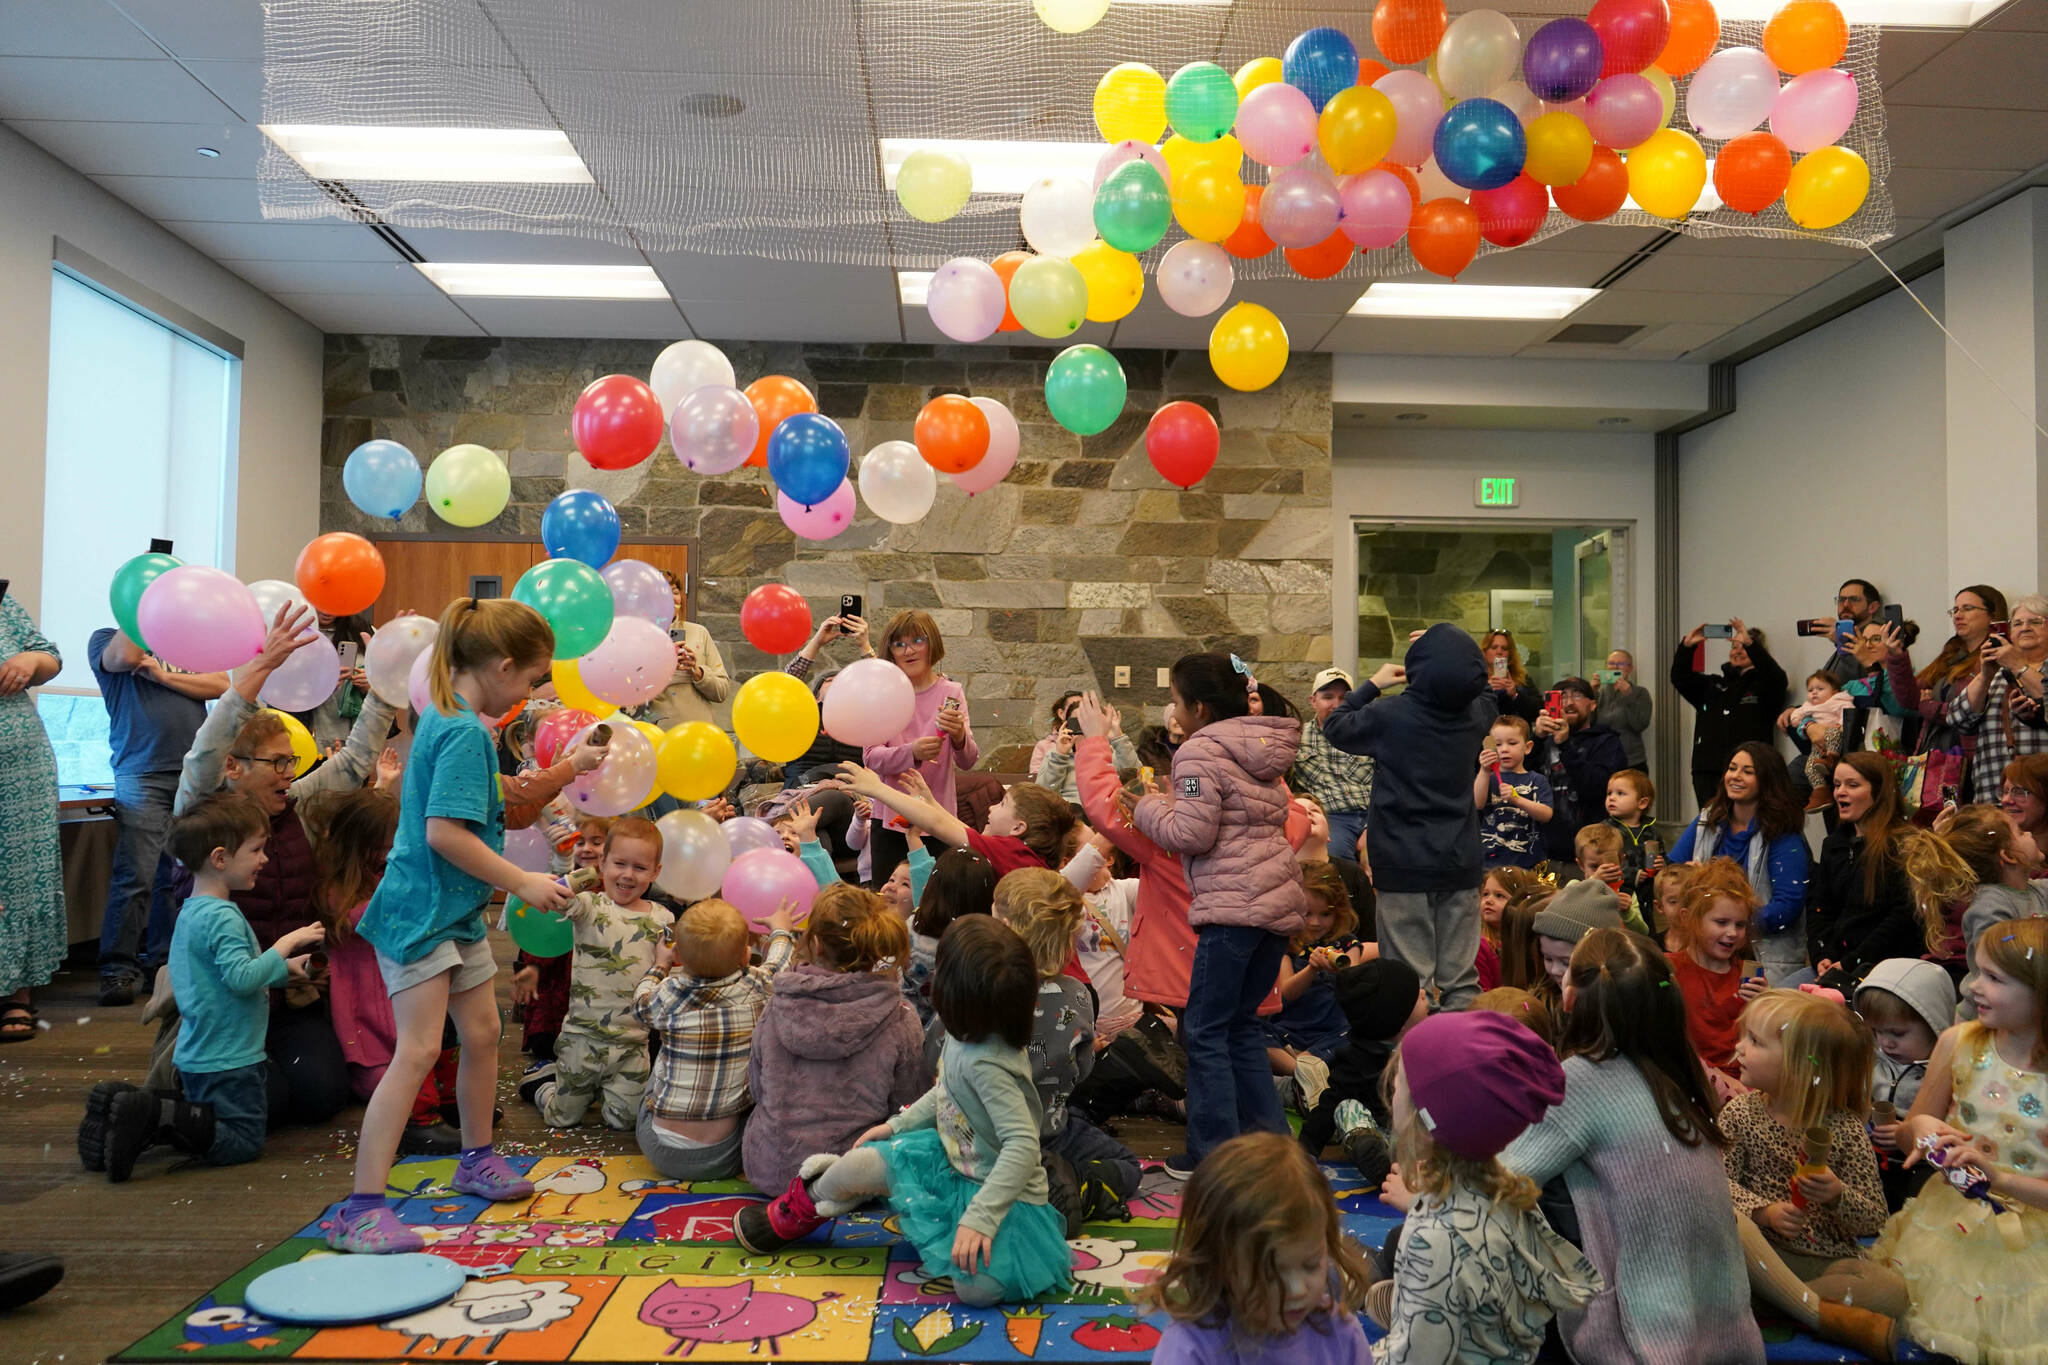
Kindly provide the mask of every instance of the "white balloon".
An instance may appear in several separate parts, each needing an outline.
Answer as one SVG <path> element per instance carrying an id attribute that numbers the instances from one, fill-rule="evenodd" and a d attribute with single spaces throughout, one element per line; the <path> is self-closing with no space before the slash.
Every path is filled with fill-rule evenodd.
<path id="1" fill-rule="evenodd" d="M 316 633 L 270 674 L 259 693 L 259 700 L 263 705 L 293 713 L 310 712 L 326 701 L 336 691 L 339 681 L 339 661 L 335 646 L 323 635 Z"/>
<path id="2" fill-rule="evenodd" d="M 729 359 L 717 347 L 700 340 L 686 340 L 671 344 L 659 354 L 651 369 L 649 383 L 659 401 L 663 414 L 673 414 L 677 404 L 694 389 L 708 385 L 735 386 L 735 371 Z"/>
<path id="3" fill-rule="evenodd" d="M 1071 34 L 1082 32 L 1092 27 L 1103 18 L 1109 7 L 1109 0 L 1034 0 L 1034 8 L 1043 23 L 1057 32 Z"/>
<path id="4" fill-rule="evenodd" d="M 1518 80 L 1509 82 L 1494 89 L 1488 97 L 1510 109 L 1524 127 L 1545 111 L 1544 103 L 1522 82 Z"/>
<path id="5" fill-rule="evenodd" d="M 1432 156 L 1417 171 L 1420 201 L 1425 204 L 1435 199 L 1448 198 L 1463 202 L 1468 202 L 1471 191 L 1450 180 L 1440 169 Z"/>
<path id="6" fill-rule="evenodd" d="M 1220 245 L 1191 239 L 1175 243 L 1158 262 L 1156 285 L 1161 298 L 1174 312 L 1191 317 L 1205 316 L 1221 307 L 1228 299 L 1234 286 L 1234 268 L 1229 253 Z"/>
<path id="7" fill-rule="evenodd" d="M 1719 49 L 1688 80 L 1685 96 L 1685 114 L 1699 134 L 1710 139 L 1728 140 L 1759 127 L 1771 112 L 1780 90 L 1776 66 L 1766 54 L 1754 47 L 1740 46 Z"/>
<path id="8" fill-rule="evenodd" d="M 882 519 L 897 524 L 916 522 L 929 512 L 937 492 L 937 474 L 910 442 L 896 440 L 880 443 L 863 457 L 858 476 L 858 487 L 863 500 Z"/>
<path id="9" fill-rule="evenodd" d="M 374 634 L 364 654 L 364 666 L 372 692 L 393 708 L 403 708 L 410 703 L 409 683 L 416 662 L 430 650 L 438 634 L 438 622 L 425 616 L 409 615 L 392 620 Z"/>
<path id="10" fill-rule="evenodd" d="M 571 804 L 590 815 L 618 816 L 643 806 L 655 795 L 657 758 L 652 744 L 636 725 L 621 722 L 610 725 L 612 735 L 604 761 L 596 768 L 579 775 L 564 792 Z M 571 742 L 571 748 L 598 727 L 593 725 L 578 733 Z"/>
<path id="11" fill-rule="evenodd" d="M 699 809 L 673 810 L 655 822 L 663 837 L 662 867 L 656 882 L 661 889 L 683 901 L 694 902 L 717 894 L 732 856 L 726 837 L 717 821 Z"/>
<path id="12" fill-rule="evenodd" d="M 308 601 L 294 583 L 278 580 L 258 580 L 247 585 L 261 612 L 266 629 L 274 623 L 281 607 L 289 606 L 309 613 L 306 629 L 303 634 L 309 635 L 318 632 L 318 622 Z"/>
<path id="13" fill-rule="evenodd" d="M 1482 96 L 1513 79 L 1520 68 L 1522 42 L 1516 26 L 1505 15 L 1493 10 L 1474 10 L 1461 15 L 1448 26 L 1440 40 L 1436 56 L 1436 74 L 1443 90 L 1454 99 Z"/>
<path id="14" fill-rule="evenodd" d="M 1093 193 L 1086 182 L 1076 177 L 1044 177 L 1025 190 L 1020 207 L 1020 227 L 1026 240 L 1040 255 L 1067 259 L 1089 245 L 1096 235 L 1093 213 Z"/>

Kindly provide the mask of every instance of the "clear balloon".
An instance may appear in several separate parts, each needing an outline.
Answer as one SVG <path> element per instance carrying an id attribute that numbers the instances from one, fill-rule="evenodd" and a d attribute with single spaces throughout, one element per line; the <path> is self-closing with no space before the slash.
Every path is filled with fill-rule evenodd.
<path id="1" fill-rule="evenodd" d="M 529 827 L 506 831 L 503 857 L 524 871 L 535 873 L 546 873 L 549 869 L 552 850 L 545 835 L 538 827 Z"/>
<path id="2" fill-rule="evenodd" d="M 312 607 L 302 592 L 294 584 L 279 580 L 265 580 L 251 582 L 248 587 L 267 626 L 276 621 L 281 610 L 312 612 Z M 303 635 L 315 634 L 318 629 L 317 621 L 309 614 Z"/>
<path id="3" fill-rule="evenodd" d="M 658 355 L 650 371 L 649 386 L 655 394 L 662 413 L 673 414 L 678 403 L 696 389 L 712 385 L 735 388 L 736 376 L 731 362 L 719 348 L 705 341 L 692 339 L 672 343 Z"/>
<path id="4" fill-rule="evenodd" d="M 1432 155 L 1436 126 L 1444 111 L 1443 94 L 1435 84 L 1421 71 L 1402 69 L 1391 72 L 1373 85 L 1393 102 L 1397 117 L 1397 133 L 1387 154 L 1388 159 L 1404 166 L 1418 167 Z"/>
<path id="5" fill-rule="evenodd" d="M 803 682 L 785 672 L 774 671 L 758 674 L 742 684 L 734 695 L 732 705 L 733 732 L 742 746 L 755 755 L 770 762 L 789 763 L 804 755 L 815 739 L 819 728 L 819 708 L 817 700 Z"/>
<path id="6" fill-rule="evenodd" d="M 156 577 L 142 593 L 137 612 L 138 625 L 154 656 L 173 667 L 193 673 L 224 672 L 241 666 L 261 651 L 268 626 L 248 588 L 233 576 L 213 567 L 185 565 Z"/>
<path id="7" fill-rule="evenodd" d="M 1652 83 L 1639 74 L 1625 73 L 1603 78 L 1586 99 L 1585 124 L 1598 144 L 1621 150 L 1629 150 L 1642 144 L 1661 127 L 1663 119 L 1662 101 Z"/>
<path id="8" fill-rule="evenodd" d="M 1074 176 L 1042 177 L 1024 191 L 1019 210 L 1019 226 L 1029 246 L 1042 256 L 1070 258 L 1095 238 L 1093 215 L 1094 192 L 1088 183 Z"/>
<path id="9" fill-rule="evenodd" d="M 1377 169 L 1347 178 L 1340 183 L 1340 201 L 1342 209 L 1339 228 L 1359 248 L 1378 249 L 1395 245 L 1405 234 L 1416 203 L 1405 185 L 1388 170 Z"/>
<path id="10" fill-rule="evenodd" d="M 1174 312 L 1191 317 L 1205 316 L 1219 308 L 1227 301 L 1234 286 L 1234 271 L 1229 253 L 1220 246 L 1210 242 L 1190 240 L 1177 243 L 1167 250 L 1157 266 L 1156 283 L 1161 300 Z"/>
<path id="11" fill-rule="evenodd" d="M 990 434 L 988 448 L 983 458 L 970 469 L 949 474 L 955 485 L 971 495 L 991 489 L 1014 468 L 1020 448 L 1021 434 L 1014 415 L 1001 402 L 977 395 L 970 400 L 987 418 Z"/>
<path id="12" fill-rule="evenodd" d="M 509 470 L 502 459 L 492 450 L 476 444 L 459 444 L 442 451 L 430 465 L 423 484 L 430 508 L 445 522 L 460 527 L 478 527 L 498 517 L 509 501 L 511 486 Z"/>
<path id="13" fill-rule="evenodd" d="M 541 521 L 541 540 L 548 557 L 576 559 L 595 568 L 601 568 L 616 554 L 622 533 L 620 516 L 612 502 L 601 493 L 588 489 L 569 489 L 556 496 L 543 511 Z"/>
<path id="14" fill-rule="evenodd" d="M 1854 76 L 1845 71 L 1829 68 L 1802 74 L 1786 84 L 1775 97 L 1770 116 L 1771 131 L 1793 152 L 1805 154 L 1833 144 L 1847 132 L 1855 120 L 1859 100 Z"/>
<path id="15" fill-rule="evenodd" d="M 370 690 L 388 705 L 397 708 L 405 706 L 409 700 L 408 682 L 414 663 L 430 651 L 438 634 L 438 624 L 433 618 L 417 615 L 397 617 L 376 631 L 363 655 Z"/>
<path id="16" fill-rule="evenodd" d="M 717 895 L 732 854 L 718 822 L 702 810 L 678 810 L 669 812 L 654 822 L 663 839 L 662 866 L 655 883 L 664 891 L 687 904 Z"/>
<path id="17" fill-rule="evenodd" d="M 571 805 L 591 815 L 618 816 L 645 806 L 657 789 L 657 762 L 653 747 L 637 727 L 613 723 L 604 760 L 595 768 L 579 775 L 564 791 Z M 585 729 L 573 742 L 581 744 L 591 731 Z"/>
<path id="18" fill-rule="evenodd" d="M 952 152 L 927 147 L 911 152 L 897 170 L 896 193 L 899 204 L 912 217 L 927 223 L 944 222 L 955 216 L 964 208 L 972 190 L 972 167 L 965 157 Z"/>
<path id="19" fill-rule="evenodd" d="M 867 746 L 888 742 L 911 725 L 915 710 L 915 692 L 906 674 L 885 658 L 858 659 L 841 670 L 825 696 L 822 711 L 823 728 L 832 738 L 849 745 Z"/>
<path id="20" fill-rule="evenodd" d="M 665 631 L 673 624 L 676 609 L 673 590 L 659 568 L 637 559 L 619 559 L 608 564 L 600 573 L 612 593 L 615 617 L 635 617 L 650 621 Z"/>
<path id="21" fill-rule="evenodd" d="M 880 443 L 868 452 L 861 462 L 859 473 L 859 495 L 877 516 L 892 524 L 910 524 L 919 520 L 929 512 L 937 491 L 937 474 L 910 442 L 893 440 Z"/>
<path id="22" fill-rule="evenodd" d="M 661 788 L 681 800 L 708 800 L 725 792 L 737 769 L 737 753 L 731 739 L 718 726 L 695 720 L 668 729 L 657 750 L 657 775 Z"/>
<path id="23" fill-rule="evenodd" d="M 756 932 L 766 932 L 768 920 L 783 906 L 789 906 L 794 920 L 800 924 L 806 920 L 818 889 L 815 879 L 801 859 L 778 847 L 736 854 L 722 881 L 723 899 L 734 906 Z"/>
<path id="24" fill-rule="evenodd" d="M 1483 96 L 1516 77 L 1523 51 L 1520 34 L 1511 20 L 1495 10 L 1473 10 L 1452 21 L 1437 48 L 1437 79 L 1442 89 L 1456 100 Z"/>
<path id="25" fill-rule="evenodd" d="M 397 520 L 419 499 L 423 485 L 423 475 L 416 457 L 404 446 L 394 441 L 379 439 L 360 444 L 349 456 L 343 470 L 344 490 L 354 506 L 373 517 Z"/>
<path id="26" fill-rule="evenodd" d="M 1715 140 L 1725 140 L 1756 129 L 1769 116 L 1779 95 L 1778 72 L 1768 57 L 1756 47 L 1738 46 L 1717 50 L 1693 75 L 1686 90 L 1685 115 L 1700 135 Z"/>
<path id="27" fill-rule="evenodd" d="M 339 684 L 339 663 L 336 648 L 324 634 L 315 633 L 270 674 L 259 693 L 259 700 L 263 705 L 287 712 L 310 712 L 334 694 Z"/>
<path id="28" fill-rule="evenodd" d="M 1289 84 L 1271 84 L 1258 87 L 1245 97 L 1237 114 L 1236 135 L 1247 155 L 1261 164 L 1273 168 L 1292 166 L 1317 149 L 1317 109 L 1306 94 Z"/>
<path id="29" fill-rule="evenodd" d="M 852 483 L 844 475 L 833 492 L 820 502 L 808 505 L 798 503 L 784 493 L 778 492 L 776 503 L 778 514 L 785 525 L 800 538 L 813 541 L 824 541 L 837 536 L 854 524 L 857 512 L 857 502 Z"/>
<path id="30" fill-rule="evenodd" d="M 651 700 L 665 689 L 676 673 L 676 650 L 666 631 L 648 620 L 632 616 L 616 617 L 602 642 L 578 660 L 580 677 L 593 694 L 620 707 L 638 706 Z"/>
<path id="31" fill-rule="evenodd" d="M 690 391 L 672 410 L 670 441 L 683 467 L 700 475 L 722 475 L 743 466 L 760 438 L 760 416 L 744 392 L 727 385 L 706 385 Z"/>
<path id="32" fill-rule="evenodd" d="M 780 835 L 767 821 L 753 817 L 741 816 L 725 822 L 724 830 L 735 857 L 757 850 L 784 850 Z"/>
<path id="33" fill-rule="evenodd" d="M 1283 247 L 1307 247 L 1322 241 L 1337 228 L 1340 210 L 1337 187 L 1325 168 L 1319 165 L 1297 165 L 1275 173 L 1261 201 L 1261 226 L 1274 241 Z"/>

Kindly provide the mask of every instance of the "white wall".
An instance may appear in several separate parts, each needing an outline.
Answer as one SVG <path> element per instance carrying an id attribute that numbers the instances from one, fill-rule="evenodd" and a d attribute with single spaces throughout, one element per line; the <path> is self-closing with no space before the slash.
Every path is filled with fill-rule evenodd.
<path id="1" fill-rule="evenodd" d="M 322 396 L 322 337 L 319 330 L 15 133 L 0 130 L 0 319 L 0 410 L 9 414 L 9 438 L 0 445 L 0 487 L 6 488 L 7 531 L 0 575 L 12 579 L 11 591 L 34 613 L 40 608 L 43 555 L 42 526 L 53 241 L 60 238 L 242 342 L 235 572 L 242 578 L 288 577 L 297 553 L 318 531 L 319 449 Z M 81 651 L 85 640 L 57 640 L 66 651 Z"/>

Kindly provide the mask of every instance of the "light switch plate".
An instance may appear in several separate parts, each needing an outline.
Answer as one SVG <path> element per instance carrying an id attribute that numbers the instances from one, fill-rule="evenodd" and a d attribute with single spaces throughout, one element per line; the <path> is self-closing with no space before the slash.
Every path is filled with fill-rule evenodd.
<path id="1" fill-rule="evenodd" d="M 1119 688 L 1125 688 L 1130 685 L 1131 671 L 1129 666 L 1116 666 L 1114 670 L 1114 685 Z"/>
<path id="2" fill-rule="evenodd" d="M 1157 676 L 1156 685 L 1161 688 L 1167 688 L 1170 684 L 1170 670 L 1165 667 L 1157 668 Z"/>

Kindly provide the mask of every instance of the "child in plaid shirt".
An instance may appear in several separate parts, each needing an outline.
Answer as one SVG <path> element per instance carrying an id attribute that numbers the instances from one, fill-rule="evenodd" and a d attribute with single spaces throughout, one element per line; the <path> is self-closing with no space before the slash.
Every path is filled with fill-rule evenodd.
<path id="1" fill-rule="evenodd" d="M 636 1130 L 640 1148 L 659 1174 L 674 1180 L 724 1179 L 736 1174 L 741 1164 L 742 1122 L 751 1103 L 747 1075 L 753 1034 L 770 997 L 772 977 L 791 961 L 796 939 L 787 902 L 765 921 L 770 932 L 762 966 L 750 967 L 747 924 L 732 904 L 713 898 L 694 904 L 673 930 L 673 945 L 662 943 L 633 996 L 633 1015 L 661 1036 L 660 1052 L 645 1090 Z"/>

